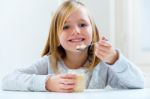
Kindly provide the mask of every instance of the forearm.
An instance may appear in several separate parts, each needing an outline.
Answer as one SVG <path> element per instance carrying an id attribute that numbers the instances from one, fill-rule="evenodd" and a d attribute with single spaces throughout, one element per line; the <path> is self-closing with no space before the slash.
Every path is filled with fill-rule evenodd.
<path id="1" fill-rule="evenodd" d="M 2 89 L 5 90 L 11 90 L 26 91 L 46 91 L 45 87 L 45 83 L 47 79 L 47 75 L 43 75 L 27 74 L 21 73 L 17 72 L 19 73 L 13 72 L 15 73 L 10 74 L 6 76 L 2 79 Z"/>
<path id="2" fill-rule="evenodd" d="M 105 64 L 108 66 L 109 66 L 108 75 L 108 84 L 113 87 L 120 88 L 143 88 L 144 86 L 144 77 L 142 73 L 137 66 L 132 63 L 126 59 L 123 55 L 122 56 L 120 52 L 119 55 L 119 57 L 117 61 L 112 65 Z"/>

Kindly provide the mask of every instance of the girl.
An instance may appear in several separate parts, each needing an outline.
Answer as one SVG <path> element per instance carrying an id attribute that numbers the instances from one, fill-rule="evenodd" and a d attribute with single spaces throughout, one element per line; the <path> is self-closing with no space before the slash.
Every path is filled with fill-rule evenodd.
<path id="1" fill-rule="evenodd" d="M 94 22 L 91 18 L 88 12 L 83 4 L 73 0 L 65 1 L 59 8 L 54 15 L 51 24 L 48 39 L 42 55 L 43 57 L 29 67 L 25 68 L 18 69 L 11 74 L 7 75 L 2 81 L 2 90 L 9 90 L 32 91 L 41 91 L 64 92 L 73 92 L 76 85 L 76 74 L 67 74 L 68 70 L 84 70 L 86 78 L 86 89 L 97 89 L 104 88 L 108 85 L 114 88 L 120 88 L 124 89 L 135 88 L 144 88 L 144 83 L 143 76 L 140 70 L 132 63 L 123 56 L 119 50 L 114 49 L 110 43 L 104 38 L 100 35 Z M 83 44 L 88 45 L 96 42 L 98 42 L 92 46 L 90 46 L 82 51 L 76 49 L 76 47 Z"/>

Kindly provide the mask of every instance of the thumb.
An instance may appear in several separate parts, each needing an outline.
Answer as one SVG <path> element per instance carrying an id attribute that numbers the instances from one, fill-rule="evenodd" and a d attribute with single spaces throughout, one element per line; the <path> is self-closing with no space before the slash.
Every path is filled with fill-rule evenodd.
<path id="1" fill-rule="evenodd" d="M 108 38 L 104 36 L 103 35 L 102 40 L 108 41 Z"/>

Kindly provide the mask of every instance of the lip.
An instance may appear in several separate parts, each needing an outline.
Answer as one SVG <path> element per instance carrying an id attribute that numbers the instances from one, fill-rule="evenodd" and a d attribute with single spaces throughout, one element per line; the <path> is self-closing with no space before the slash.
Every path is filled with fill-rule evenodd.
<path id="1" fill-rule="evenodd" d="M 67 40 L 70 42 L 82 42 L 86 39 L 82 37 L 78 38 L 71 38 Z"/>

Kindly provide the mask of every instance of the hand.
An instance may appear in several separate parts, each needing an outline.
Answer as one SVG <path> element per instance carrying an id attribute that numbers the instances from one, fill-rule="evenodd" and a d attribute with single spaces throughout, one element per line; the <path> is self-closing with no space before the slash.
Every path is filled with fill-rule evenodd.
<path id="1" fill-rule="evenodd" d="M 96 45 L 96 49 L 95 54 L 98 58 L 111 65 L 115 63 L 118 58 L 118 53 L 117 52 L 108 41 L 104 36 L 102 39 L 102 40 L 99 41 Z"/>
<path id="2" fill-rule="evenodd" d="M 76 79 L 76 75 L 74 74 L 60 74 L 58 75 L 50 76 L 46 83 L 46 88 L 48 91 L 59 92 L 69 92 L 67 93 L 72 92 L 73 92 L 75 87 L 76 80 L 74 79 Z"/>

